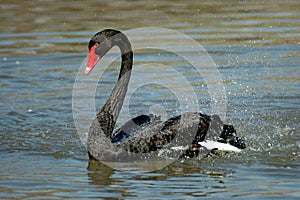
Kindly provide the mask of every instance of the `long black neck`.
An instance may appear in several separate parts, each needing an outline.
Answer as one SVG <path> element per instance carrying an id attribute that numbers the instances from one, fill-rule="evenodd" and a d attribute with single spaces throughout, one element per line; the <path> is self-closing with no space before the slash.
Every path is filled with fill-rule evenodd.
<path id="1" fill-rule="evenodd" d="M 112 40 L 112 46 L 118 46 L 120 49 L 122 57 L 121 66 L 118 79 L 108 99 L 102 108 L 97 115 L 97 118 L 101 128 L 106 136 L 110 137 L 112 133 L 114 128 L 125 98 L 130 78 L 133 61 L 133 54 L 130 43 L 126 36 L 123 33 L 119 32 L 114 35 L 110 38 L 108 38 Z"/>

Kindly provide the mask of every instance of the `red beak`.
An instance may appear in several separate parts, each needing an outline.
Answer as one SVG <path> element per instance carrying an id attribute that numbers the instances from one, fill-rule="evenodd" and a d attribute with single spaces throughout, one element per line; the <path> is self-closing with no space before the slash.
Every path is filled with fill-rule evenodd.
<path id="1" fill-rule="evenodd" d="M 92 47 L 91 47 L 89 51 L 88 62 L 84 72 L 86 73 L 84 74 L 89 74 L 95 66 L 97 63 L 99 59 L 99 56 L 94 53 L 96 52 L 94 52 L 97 46 L 99 46 L 99 44 L 97 43 Z"/>

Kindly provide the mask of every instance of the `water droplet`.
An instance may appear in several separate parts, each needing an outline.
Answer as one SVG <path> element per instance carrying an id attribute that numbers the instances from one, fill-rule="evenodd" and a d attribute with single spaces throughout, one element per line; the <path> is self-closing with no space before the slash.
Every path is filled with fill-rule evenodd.
<path id="1" fill-rule="evenodd" d="M 268 143 L 268 147 L 271 147 L 273 145 L 270 143 Z"/>

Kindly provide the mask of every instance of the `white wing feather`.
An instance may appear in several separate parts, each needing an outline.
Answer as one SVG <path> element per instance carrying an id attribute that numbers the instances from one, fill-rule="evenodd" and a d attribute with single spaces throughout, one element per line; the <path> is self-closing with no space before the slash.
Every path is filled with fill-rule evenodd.
<path id="1" fill-rule="evenodd" d="M 202 142 L 199 142 L 200 145 L 210 151 L 211 150 L 225 151 L 234 152 L 241 152 L 241 150 L 236 147 L 229 144 L 208 140 L 206 140 Z"/>

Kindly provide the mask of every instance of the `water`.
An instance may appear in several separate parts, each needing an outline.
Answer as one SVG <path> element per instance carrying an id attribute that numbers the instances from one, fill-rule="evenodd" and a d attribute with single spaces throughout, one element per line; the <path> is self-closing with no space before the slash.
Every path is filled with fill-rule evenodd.
<path id="1" fill-rule="evenodd" d="M 135 2 L 131 1 L 102 2 L 88 1 L 74 3 L 57 1 L 1 1 L 1 24 L 0 45 L 1 89 L 0 106 L 1 110 L 0 147 L 0 185 L 1 197 L 6 199 L 43 198 L 85 198 L 92 197 L 108 199 L 180 199 L 206 197 L 220 198 L 243 197 L 249 199 L 267 199 L 276 198 L 294 199 L 299 198 L 300 172 L 299 112 L 300 104 L 300 25 L 299 2 L 295 1 L 284 2 L 270 1 L 265 2 L 255 1 L 229 1 L 225 2 L 217 1 L 191 1 L 187 3 L 170 1 Z M 89 163 L 85 148 L 81 143 L 75 127 L 72 115 L 72 89 L 78 69 L 87 54 L 87 41 L 97 31 L 108 27 L 124 30 L 147 26 L 162 27 L 183 32 L 194 39 L 207 49 L 220 70 L 226 88 L 227 102 L 226 122 L 234 124 L 243 138 L 247 141 L 248 148 L 240 154 L 230 154 L 202 159 L 195 159 L 183 162 L 176 162 L 166 168 L 150 173 L 143 172 L 129 173 L 113 170 L 99 163 Z M 137 52 L 135 58 L 137 64 L 151 61 L 177 67 L 196 88 L 204 112 L 210 112 L 210 100 L 205 83 L 202 78 L 197 79 L 183 61 L 173 56 L 157 51 Z M 173 93 L 164 94 L 168 101 L 161 101 L 161 88 L 151 85 L 137 91 L 133 96 L 129 111 L 134 115 L 149 109 L 152 104 L 165 106 L 170 115 L 177 107 Z M 107 79 L 100 81 L 97 95 L 103 92 L 103 96 L 97 97 L 99 109 L 117 76 L 118 64 L 117 60 L 107 71 Z M 150 91 L 153 96 L 145 100 L 143 91 Z M 120 119 L 118 123 L 122 123 L 125 119 Z"/>

